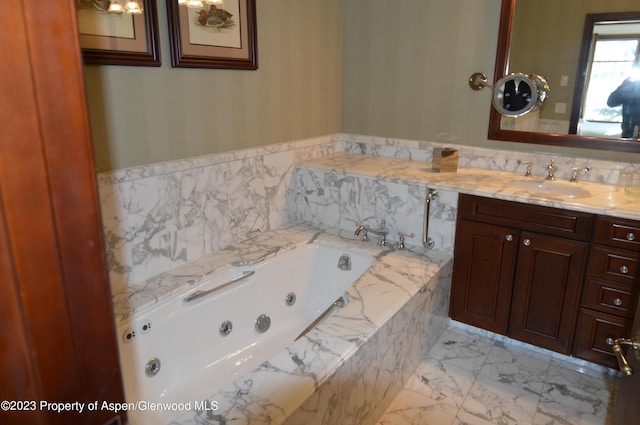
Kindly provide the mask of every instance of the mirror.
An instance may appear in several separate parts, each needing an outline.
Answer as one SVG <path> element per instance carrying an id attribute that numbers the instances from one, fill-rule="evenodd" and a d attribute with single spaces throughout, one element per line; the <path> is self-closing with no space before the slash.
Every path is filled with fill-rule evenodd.
<path id="1" fill-rule="evenodd" d="M 494 82 L 511 73 L 539 74 L 547 78 L 550 88 L 549 98 L 533 118 L 529 113 L 523 126 L 516 118 L 502 117 L 495 108 L 491 109 L 488 138 L 496 140 L 640 153 L 640 142 L 634 139 L 622 138 L 620 124 L 616 123 L 612 135 L 610 125 L 608 130 L 597 132 L 585 128 L 580 121 L 584 114 L 583 100 L 587 97 L 593 53 L 594 28 L 601 22 L 610 22 L 613 16 L 616 23 L 631 21 L 635 23 L 640 22 L 640 11 L 636 0 L 597 0 L 586 2 L 579 0 L 502 0 Z M 599 112 L 616 112 L 620 119 L 620 107 L 613 111 L 608 105 L 603 105 Z M 629 27 L 624 32 L 635 32 L 639 27 Z M 639 46 L 634 56 L 637 62 L 640 51 Z M 623 82 L 621 77 L 615 84 L 614 89 Z M 606 92 L 610 88 L 600 88 L 599 93 Z"/>

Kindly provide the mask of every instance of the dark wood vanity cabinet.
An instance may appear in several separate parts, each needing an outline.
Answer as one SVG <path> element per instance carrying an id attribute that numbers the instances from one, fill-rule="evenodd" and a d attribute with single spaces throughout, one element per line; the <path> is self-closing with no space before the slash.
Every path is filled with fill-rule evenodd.
<path id="1" fill-rule="evenodd" d="M 610 217 L 598 216 L 595 223 L 592 244 L 588 262 L 587 275 L 585 280 L 574 348 L 574 354 L 578 357 L 612 367 L 617 367 L 617 361 L 611 350 L 613 342 L 616 338 L 630 338 L 640 285 L 640 222 Z"/>
<path id="2" fill-rule="evenodd" d="M 509 336 L 513 338 L 556 351 L 568 354 L 571 350 L 589 244 L 593 215 L 558 209 L 466 195 L 461 195 L 459 203 L 458 228 L 456 235 L 450 315 L 453 319 Z"/>
<path id="3" fill-rule="evenodd" d="M 466 220 L 458 220 L 455 245 L 455 257 L 450 309 L 451 318 L 501 334 L 506 334 L 508 327 L 516 254 L 516 244 L 514 239 L 518 237 L 518 229 Z"/>
<path id="4" fill-rule="evenodd" d="M 561 353 L 570 354 L 577 314 L 580 303 L 580 294 L 588 250 L 588 243 L 564 239 L 530 232 L 521 232 L 520 242 L 508 334 L 510 337 Z"/>
<path id="5" fill-rule="evenodd" d="M 460 194 L 454 257 L 454 265 L 450 309 L 450 315 L 453 319 L 561 353 L 569 354 L 611 367 L 618 366 L 610 348 L 615 338 L 630 337 L 640 286 L 640 222 L 560 209 Z"/>

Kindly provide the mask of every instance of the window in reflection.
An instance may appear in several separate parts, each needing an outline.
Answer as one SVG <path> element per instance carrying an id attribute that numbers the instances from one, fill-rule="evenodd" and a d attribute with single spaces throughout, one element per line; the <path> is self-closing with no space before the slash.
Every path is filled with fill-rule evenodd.
<path id="1" fill-rule="evenodd" d="M 633 106 L 629 102 L 634 102 L 640 107 L 640 93 L 636 94 L 634 99 L 621 99 L 620 93 L 627 91 L 628 83 L 638 80 L 636 84 L 640 87 L 640 75 L 636 75 L 639 69 L 640 61 L 640 35 L 615 35 L 616 27 L 622 28 L 626 25 L 608 25 L 594 25 L 594 41 L 592 58 L 589 65 L 586 92 L 578 134 L 583 135 L 603 135 L 607 137 L 633 137 L 633 126 L 631 122 L 633 115 L 638 115 L 640 111 L 633 111 Z M 623 126 L 623 107 L 627 122 Z M 629 127 L 623 132 L 624 126 Z M 617 91 L 617 95 L 611 94 Z"/>

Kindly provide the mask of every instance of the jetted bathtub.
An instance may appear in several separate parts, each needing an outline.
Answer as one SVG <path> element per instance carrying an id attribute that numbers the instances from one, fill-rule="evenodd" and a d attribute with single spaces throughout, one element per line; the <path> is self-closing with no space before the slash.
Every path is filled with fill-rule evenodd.
<path id="1" fill-rule="evenodd" d="M 126 399 L 131 405 L 129 416 L 132 425 L 164 424 L 192 409 L 207 409 L 206 399 L 288 346 L 322 315 L 345 300 L 345 291 L 374 263 L 375 257 L 362 251 L 316 242 L 301 245 L 256 264 L 236 264 L 223 267 L 206 276 L 194 287 L 120 323 L 117 328 L 122 340 L 119 345 Z"/>

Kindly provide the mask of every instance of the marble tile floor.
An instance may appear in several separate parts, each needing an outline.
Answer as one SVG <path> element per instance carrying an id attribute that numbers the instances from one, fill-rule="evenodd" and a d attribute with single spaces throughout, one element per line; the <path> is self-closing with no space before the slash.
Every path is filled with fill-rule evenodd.
<path id="1" fill-rule="evenodd" d="M 610 410 L 616 387 L 616 379 L 608 368 L 588 367 L 587 363 L 541 350 L 492 334 L 474 332 L 474 328 L 451 324 L 379 420 L 378 425 L 611 425 Z"/>

